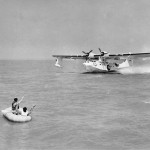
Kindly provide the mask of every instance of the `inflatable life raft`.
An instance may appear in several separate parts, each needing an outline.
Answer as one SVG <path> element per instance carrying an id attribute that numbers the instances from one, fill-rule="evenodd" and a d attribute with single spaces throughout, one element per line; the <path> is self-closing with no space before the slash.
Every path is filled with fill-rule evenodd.
<path id="1" fill-rule="evenodd" d="M 12 112 L 12 108 L 10 106 L 9 108 L 5 108 L 7 109 L 1 111 L 4 117 L 10 121 L 15 122 L 26 122 L 31 120 L 31 116 L 27 116 L 17 115 Z M 19 108 L 20 110 L 23 108 Z"/>

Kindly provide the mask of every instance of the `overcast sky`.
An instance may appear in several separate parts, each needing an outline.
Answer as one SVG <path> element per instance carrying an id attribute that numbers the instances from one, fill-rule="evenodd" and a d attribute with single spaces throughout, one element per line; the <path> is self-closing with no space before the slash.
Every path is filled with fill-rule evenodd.
<path id="1" fill-rule="evenodd" d="M 82 54 L 81 50 L 88 51 L 93 48 L 96 54 L 98 52 L 98 47 L 105 51 L 112 53 L 135 52 L 150 52 L 150 0 L 0 0 L 0 59 L 52 59 L 51 54 Z"/>

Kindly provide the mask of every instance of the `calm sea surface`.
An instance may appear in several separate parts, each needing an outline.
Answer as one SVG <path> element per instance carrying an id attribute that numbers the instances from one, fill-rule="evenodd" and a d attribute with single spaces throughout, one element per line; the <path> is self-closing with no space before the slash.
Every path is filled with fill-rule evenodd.
<path id="1" fill-rule="evenodd" d="M 0 61 L 0 111 L 10 106 L 14 97 L 18 97 L 20 100 L 23 95 L 25 97 L 20 105 L 22 107 L 26 106 L 29 108 L 36 104 L 36 106 L 32 114 L 32 121 L 25 123 L 15 123 L 7 121 L 1 114 L 0 121 L 0 149 L 5 150 L 150 150 L 150 73 L 145 73 L 113 74 L 83 74 L 84 69 L 76 63 L 72 64 L 68 61 L 66 67 L 62 69 L 54 68 L 54 61 L 43 61 Z"/>

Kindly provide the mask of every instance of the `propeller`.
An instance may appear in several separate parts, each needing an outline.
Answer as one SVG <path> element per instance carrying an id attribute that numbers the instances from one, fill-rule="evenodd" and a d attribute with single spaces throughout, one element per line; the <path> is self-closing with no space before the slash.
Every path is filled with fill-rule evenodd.
<path id="1" fill-rule="evenodd" d="M 94 50 L 91 50 L 88 52 L 81 51 L 85 54 L 87 55 L 85 56 L 89 56 L 89 54 Z"/>
<path id="2" fill-rule="evenodd" d="M 93 50 L 88 51 L 90 52 L 86 52 L 82 51 L 85 55 L 86 59 L 87 60 L 90 54 Z"/>
<path id="3" fill-rule="evenodd" d="M 103 56 L 104 56 L 105 53 L 99 48 L 98 48 L 100 52 L 100 55 Z"/>
<path id="4" fill-rule="evenodd" d="M 91 52 L 94 50 L 91 50 L 89 52 L 82 51 L 85 55 L 84 55 L 86 57 L 87 60 L 88 58 L 95 58 L 95 54 L 92 53 Z M 102 51 L 100 48 L 98 48 L 100 52 L 100 56 L 104 56 L 105 55 L 105 52 Z M 90 53 L 91 53 L 91 54 Z"/>

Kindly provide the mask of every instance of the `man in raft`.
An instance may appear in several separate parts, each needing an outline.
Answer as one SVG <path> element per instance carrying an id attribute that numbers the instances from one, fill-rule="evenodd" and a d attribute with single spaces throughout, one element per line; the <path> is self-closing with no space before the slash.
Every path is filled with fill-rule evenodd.
<path id="1" fill-rule="evenodd" d="M 27 107 L 24 107 L 20 114 L 23 116 L 29 116 L 31 113 L 31 111 L 29 111 L 28 112 Z"/>
<path id="2" fill-rule="evenodd" d="M 21 115 L 25 116 L 29 116 L 32 112 L 34 108 L 36 105 L 34 105 L 28 112 L 27 107 L 24 107 L 22 111 L 21 110 Z"/>
<path id="3" fill-rule="evenodd" d="M 14 111 L 18 109 L 19 109 L 18 98 L 14 98 L 14 101 L 12 103 L 12 110 L 14 110 Z"/>
<path id="4" fill-rule="evenodd" d="M 17 115 L 28 116 L 32 113 L 32 112 L 34 108 L 36 105 L 34 105 L 28 112 L 27 107 L 22 107 L 24 108 L 19 110 L 18 108 L 17 111 L 15 114 Z"/>
<path id="5" fill-rule="evenodd" d="M 12 103 L 12 111 L 14 111 L 14 113 L 18 113 L 19 109 L 19 105 L 20 103 L 23 99 L 23 96 L 22 98 L 19 102 L 18 99 L 19 98 L 14 98 L 14 101 Z"/>

